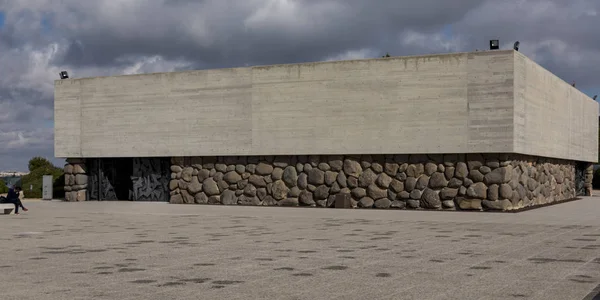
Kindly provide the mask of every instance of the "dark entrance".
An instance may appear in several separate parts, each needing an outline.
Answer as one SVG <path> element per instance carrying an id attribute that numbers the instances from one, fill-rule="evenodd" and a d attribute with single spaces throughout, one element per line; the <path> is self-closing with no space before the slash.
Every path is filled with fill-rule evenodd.
<path id="1" fill-rule="evenodd" d="M 589 164 L 587 163 L 581 162 L 577 162 L 576 166 L 575 175 L 575 180 L 576 196 L 586 196 L 587 190 L 586 192 L 585 184 L 586 174 L 586 170 Z"/>
<path id="2" fill-rule="evenodd" d="M 168 186 L 170 178 L 170 160 L 167 158 L 98 158 L 88 160 L 88 199 L 93 200 L 106 200 L 153 201 L 169 201 L 169 191 Z"/>

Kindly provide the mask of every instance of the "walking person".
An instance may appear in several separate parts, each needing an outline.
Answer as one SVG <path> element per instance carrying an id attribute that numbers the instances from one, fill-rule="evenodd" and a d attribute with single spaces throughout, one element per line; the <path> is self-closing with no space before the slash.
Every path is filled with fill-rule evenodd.
<path id="1" fill-rule="evenodd" d="M 22 193 L 22 191 L 20 187 L 16 187 L 13 189 L 9 190 L 6 198 L 5 203 L 11 203 L 15 205 L 15 214 L 19 214 L 19 208 L 23 208 L 23 211 L 28 211 L 28 209 L 24 207 L 19 197 Z"/>

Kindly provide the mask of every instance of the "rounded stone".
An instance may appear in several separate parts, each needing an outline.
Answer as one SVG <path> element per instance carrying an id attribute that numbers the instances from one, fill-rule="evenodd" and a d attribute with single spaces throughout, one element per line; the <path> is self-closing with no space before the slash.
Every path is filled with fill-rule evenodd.
<path id="1" fill-rule="evenodd" d="M 333 171 L 338 172 L 342 171 L 343 169 L 343 156 L 329 156 L 329 165 Z"/>
<path id="2" fill-rule="evenodd" d="M 371 198 L 367 197 L 363 197 L 363 198 L 359 200 L 358 205 L 359 207 L 364 208 L 372 208 L 374 204 L 374 200 Z"/>
<path id="3" fill-rule="evenodd" d="M 405 181 L 407 178 L 407 177 L 406 173 L 402 172 L 398 172 L 400 173 L 397 173 L 396 178 L 397 179 L 401 181 Z"/>
<path id="4" fill-rule="evenodd" d="M 399 193 L 404 190 L 404 184 L 400 181 L 396 179 L 393 179 L 388 187 L 396 193 Z"/>
<path id="5" fill-rule="evenodd" d="M 408 177 L 405 182 L 404 185 L 406 191 L 411 192 L 415 189 L 417 183 L 417 179 L 413 177 Z"/>
<path id="6" fill-rule="evenodd" d="M 203 185 L 201 184 L 196 176 L 194 176 L 189 184 L 188 183 L 187 190 L 193 195 L 194 195 L 201 191 L 202 191 L 202 189 Z"/>
<path id="7" fill-rule="evenodd" d="M 245 172 L 246 172 L 246 167 L 243 165 L 239 164 L 235 166 L 235 170 L 237 173 L 241 175 L 242 174 Z"/>
<path id="8" fill-rule="evenodd" d="M 468 176 L 469 172 L 469 170 L 467 166 L 464 162 L 458 162 L 456 165 L 455 173 L 455 177 L 459 179 L 464 179 Z"/>
<path id="9" fill-rule="evenodd" d="M 406 203 L 403 201 L 396 200 L 391 202 L 390 207 L 396 209 L 404 209 L 406 207 Z"/>
<path id="10" fill-rule="evenodd" d="M 479 183 L 473 183 L 467 190 L 467 195 L 472 198 L 479 199 L 486 199 L 487 193 L 487 186 L 483 183 L 481 182 L 477 182 Z"/>
<path id="11" fill-rule="evenodd" d="M 392 181 L 392 178 L 388 175 L 385 173 L 380 173 L 376 180 L 376 183 L 379 187 L 387 189 L 390 185 Z"/>
<path id="12" fill-rule="evenodd" d="M 366 196 L 367 194 L 366 189 L 359 187 L 355 188 L 351 191 L 351 193 L 352 197 L 356 199 L 360 199 Z"/>
<path id="13" fill-rule="evenodd" d="M 455 204 L 454 201 L 450 200 L 444 200 L 446 201 L 442 201 L 442 207 L 448 209 L 453 209 L 455 208 Z"/>
<path id="14" fill-rule="evenodd" d="M 230 171 L 224 175 L 223 180 L 225 180 L 227 182 L 232 184 L 237 183 L 237 182 L 242 180 L 242 178 L 240 174 L 235 171 Z"/>
<path id="15" fill-rule="evenodd" d="M 318 168 L 323 171 L 328 171 L 332 168 L 326 163 L 322 162 L 318 164 Z"/>
<path id="16" fill-rule="evenodd" d="M 374 183 L 377 178 L 377 174 L 372 170 L 370 169 L 366 169 L 358 178 L 358 185 L 361 187 L 367 187 L 372 184 Z"/>
<path id="17" fill-rule="evenodd" d="M 377 200 L 376 200 L 374 204 L 375 208 L 382 209 L 386 209 L 390 207 L 391 203 L 391 202 L 389 199 L 385 198 Z"/>
<path id="18" fill-rule="evenodd" d="M 400 199 L 405 200 L 410 199 L 410 193 L 406 191 L 402 191 L 397 194 L 397 198 Z"/>
<path id="19" fill-rule="evenodd" d="M 352 188 L 358 187 L 358 179 L 355 177 L 350 177 L 348 178 L 347 179 L 347 187 Z"/>
<path id="20" fill-rule="evenodd" d="M 257 191 L 256 187 L 251 184 L 248 184 L 244 189 L 243 193 L 248 196 L 256 196 L 257 192 Z"/>
<path id="21" fill-rule="evenodd" d="M 308 185 L 308 177 L 306 173 L 301 173 L 298 177 L 298 181 L 297 183 L 299 188 L 302 189 L 307 189 Z"/>
<path id="22" fill-rule="evenodd" d="M 296 169 L 298 173 L 300 173 L 304 171 L 304 165 L 301 163 L 297 163 L 296 165 Z"/>
<path id="23" fill-rule="evenodd" d="M 420 200 L 411 199 L 406 201 L 407 205 L 409 208 L 416 209 L 420 208 Z"/>
<path id="24" fill-rule="evenodd" d="M 212 196 L 220 194 L 219 188 L 217 184 L 212 178 L 208 178 L 203 181 L 202 184 L 204 192 L 209 196 Z"/>
<path id="25" fill-rule="evenodd" d="M 329 186 L 330 186 L 335 182 L 338 175 L 338 173 L 330 171 L 326 171 L 325 174 L 325 184 Z"/>
<path id="26" fill-rule="evenodd" d="M 183 168 L 180 166 L 176 165 L 172 165 L 170 168 L 171 172 L 177 173 L 182 172 Z M 71 173 L 73 172 L 72 166 L 71 167 L 71 172 L 68 173 Z"/>
<path id="27" fill-rule="evenodd" d="M 427 163 L 424 168 L 424 171 L 427 176 L 431 176 L 433 173 L 437 171 L 437 166 L 436 164 L 429 162 L 431 163 Z"/>
<path id="28" fill-rule="evenodd" d="M 314 192 L 314 196 L 316 200 L 325 200 L 329 196 L 329 192 L 330 188 L 325 185 L 319 185 Z"/>
<path id="29" fill-rule="evenodd" d="M 311 206 L 315 204 L 315 202 L 313 198 L 313 194 L 307 191 L 301 191 L 299 197 L 299 203 L 306 206 Z"/>
<path id="30" fill-rule="evenodd" d="M 420 175 L 424 173 L 424 168 L 423 164 L 413 164 L 409 165 L 406 171 L 407 176 L 412 177 L 418 178 Z"/>
<path id="31" fill-rule="evenodd" d="M 499 199 L 499 187 L 497 184 L 493 184 L 489 186 L 488 185 L 487 195 L 487 199 L 494 201 Z"/>
<path id="32" fill-rule="evenodd" d="M 432 209 L 436 209 L 441 208 L 441 203 L 439 195 L 439 194 L 435 191 L 431 189 L 427 188 L 423 191 L 421 199 L 421 207 Z"/>
<path id="33" fill-rule="evenodd" d="M 414 200 L 420 200 L 422 196 L 422 191 L 417 189 L 415 189 L 410 192 L 410 198 Z"/>
<path id="34" fill-rule="evenodd" d="M 388 175 L 392 177 L 394 177 L 396 176 L 398 172 L 399 166 L 397 163 L 385 163 L 384 168 L 384 172 Z"/>
<path id="35" fill-rule="evenodd" d="M 484 180 L 484 175 L 478 170 L 471 170 L 469 174 L 470 178 L 474 181 L 472 182 L 483 182 Z"/>
<path id="36" fill-rule="evenodd" d="M 378 174 L 383 172 L 383 166 L 380 164 L 376 162 L 375 162 L 371 164 L 371 168 L 374 172 Z"/>
<path id="37" fill-rule="evenodd" d="M 282 179 L 283 173 L 284 172 L 282 168 L 276 167 L 275 169 L 274 167 L 272 174 L 271 172 L 271 177 L 273 181 L 279 180 Z"/>
<path id="38" fill-rule="evenodd" d="M 379 188 L 377 185 L 373 184 L 371 184 L 367 189 L 367 195 L 372 198 L 375 199 L 387 198 L 387 190 Z"/>
<path id="39" fill-rule="evenodd" d="M 299 199 L 297 198 L 285 198 L 287 199 L 283 199 L 277 202 L 277 205 L 282 206 L 288 207 L 292 207 L 299 206 Z"/>
<path id="40" fill-rule="evenodd" d="M 274 168 L 271 164 L 263 163 L 265 162 L 261 162 L 256 166 L 256 170 L 255 172 L 260 175 L 269 175 L 273 172 Z"/>
<path id="41" fill-rule="evenodd" d="M 457 178 L 453 178 L 451 179 L 450 179 L 447 186 L 451 188 L 461 188 L 459 187 L 463 186 L 463 181 Z"/>
<path id="42" fill-rule="evenodd" d="M 513 191 L 512 187 L 508 184 L 502 184 L 500 187 L 499 193 L 500 199 L 509 199 L 512 197 Z M 492 200 L 491 198 L 490 200 Z"/>
<path id="43" fill-rule="evenodd" d="M 438 189 L 446 187 L 448 183 L 444 174 L 440 172 L 436 172 L 432 174 L 430 179 L 429 180 L 429 187 L 433 188 L 434 189 Z"/>
<path id="44" fill-rule="evenodd" d="M 344 160 L 343 169 L 345 174 L 351 176 L 357 177 L 361 175 L 362 173 L 362 168 L 359 162 L 355 160 L 347 159 Z"/>
<path id="45" fill-rule="evenodd" d="M 205 193 L 201 192 L 199 193 L 197 193 L 194 197 L 194 202 L 198 204 L 207 204 L 208 202 L 208 197 Z"/>
<path id="46" fill-rule="evenodd" d="M 225 190 L 221 195 L 221 203 L 224 205 L 237 205 L 238 199 L 234 191 L 229 190 Z"/>
<path id="47" fill-rule="evenodd" d="M 287 186 L 292 187 L 297 186 L 298 176 L 296 168 L 292 166 L 289 166 L 284 169 L 282 176 L 282 179 Z"/>
<path id="48" fill-rule="evenodd" d="M 347 178 L 344 172 L 339 172 L 336 178 L 336 180 L 337 182 L 341 188 L 344 188 L 348 186 L 347 179 Z"/>
<path id="49" fill-rule="evenodd" d="M 458 194 L 459 189 L 455 188 L 452 188 L 446 187 L 441 190 L 439 195 L 442 200 L 451 200 L 455 198 Z"/>
<path id="50" fill-rule="evenodd" d="M 429 184 L 429 180 L 430 180 L 429 176 L 425 175 L 421 175 L 418 179 L 416 184 L 415 187 L 416 189 L 421 190 L 425 189 Z"/>
<path id="51" fill-rule="evenodd" d="M 221 163 L 217 163 L 216 165 L 215 163 L 215 169 L 219 172 L 225 173 L 227 169 L 227 165 Z"/>
<path id="52" fill-rule="evenodd" d="M 479 168 L 479 172 L 484 175 L 490 173 L 491 171 L 490 167 L 486 166 L 483 166 Z"/>
<path id="53" fill-rule="evenodd" d="M 182 170 L 182 179 L 188 182 L 190 182 L 192 179 L 194 169 L 191 167 L 187 167 Z"/>
<path id="54" fill-rule="evenodd" d="M 273 198 L 277 200 L 281 200 L 286 198 L 289 191 L 289 189 L 282 180 L 278 180 L 273 183 L 272 189 L 272 193 Z"/>
<path id="55" fill-rule="evenodd" d="M 308 176 L 308 183 L 311 184 L 316 185 L 320 185 L 325 183 L 325 172 L 317 168 L 314 168 L 307 172 Z"/>

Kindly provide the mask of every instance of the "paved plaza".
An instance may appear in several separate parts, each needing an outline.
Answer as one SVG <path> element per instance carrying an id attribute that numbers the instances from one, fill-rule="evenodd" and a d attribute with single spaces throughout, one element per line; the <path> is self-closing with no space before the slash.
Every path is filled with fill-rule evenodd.
<path id="1" fill-rule="evenodd" d="M 2 253 L 0 257 L 0 280 L 3 299 L 349 299 L 595 299 L 600 281 L 600 196 L 519 213 L 493 213 L 369 210 L 353 210 L 183 205 L 171 205 L 162 203 L 29 201 L 25 203 L 31 209 L 27 214 L 0 216 L 0 236 Z"/>

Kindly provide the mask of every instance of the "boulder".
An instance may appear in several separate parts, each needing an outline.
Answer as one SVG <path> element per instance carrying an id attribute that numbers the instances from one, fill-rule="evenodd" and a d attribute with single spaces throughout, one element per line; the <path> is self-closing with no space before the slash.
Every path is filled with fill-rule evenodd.
<path id="1" fill-rule="evenodd" d="M 385 173 L 380 173 L 376 180 L 376 183 L 379 187 L 387 189 L 390 185 L 392 181 L 392 178 L 388 175 Z"/>
<path id="2" fill-rule="evenodd" d="M 439 196 L 437 192 L 429 188 L 427 188 L 423 191 L 421 199 L 421 207 L 426 208 L 432 209 L 436 209 L 441 208 L 441 204 L 442 204 Z"/>
<path id="3" fill-rule="evenodd" d="M 429 176 L 425 175 L 421 175 L 418 179 L 416 184 L 415 187 L 416 189 L 421 190 L 425 189 L 429 184 Z"/>
<path id="4" fill-rule="evenodd" d="M 469 170 L 467 165 L 463 162 L 458 162 L 456 165 L 455 173 L 455 177 L 459 179 L 463 179 L 467 177 L 469 173 Z"/>
<path id="5" fill-rule="evenodd" d="M 492 200 L 490 201 L 495 201 L 499 199 L 499 187 L 497 184 L 493 184 L 489 186 L 487 192 L 487 199 Z"/>
<path id="6" fill-rule="evenodd" d="M 194 195 L 201 191 L 202 191 L 202 185 L 199 181 L 197 176 L 193 176 L 191 182 L 188 184 L 187 189 L 192 195 Z"/>
<path id="7" fill-rule="evenodd" d="M 391 203 L 391 202 L 389 199 L 385 198 L 377 200 L 376 200 L 374 204 L 375 208 L 381 209 L 385 209 L 390 207 Z M 383 172 L 382 174 L 384 174 Z"/>
<path id="8" fill-rule="evenodd" d="M 357 177 L 361 175 L 362 173 L 362 168 L 359 162 L 355 160 L 347 159 L 345 161 L 344 159 L 343 169 L 345 174 L 351 176 Z"/>
<path id="9" fill-rule="evenodd" d="M 402 201 L 396 200 L 391 202 L 390 207 L 396 209 L 404 209 L 406 207 L 406 203 Z"/>
<path id="10" fill-rule="evenodd" d="M 238 200 L 239 204 L 245 206 L 259 206 L 263 204 L 257 196 L 253 196 L 241 195 Z M 225 204 L 224 200 L 222 200 L 224 205 L 226 205 Z"/>
<path id="11" fill-rule="evenodd" d="M 367 197 L 363 197 L 363 198 L 359 200 L 358 205 L 359 207 L 364 208 L 372 208 L 374 204 L 374 200 L 371 198 Z"/>
<path id="12" fill-rule="evenodd" d="M 271 176 L 272 180 L 278 180 L 282 179 L 283 174 L 284 170 L 278 167 L 276 168 L 274 168 L 273 173 L 272 171 Z"/>
<path id="13" fill-rule="evenodd" d="M 220 195 L 214 195 L 209 197 L 208 198 L 208 204 L 221 204 Z"/>
<path id="14" fill-rule="evenodd" d="M 365 188 L 374 183 L 377 178 L 377 174 L 372 170 L 370 169 L 366 169 L 358 178 L 358 185 Z"/>
<path id="15" fill-rule="evenodd" d="M 504 167 L 500 167 L 495 169 L 491 172 L 485 175 L 484 180 L 485 184 L 489 185 L 493 184 L 497 184 L 499 185 L 504 183 L 508 183 L 511 179 L 512 175 L 512 166 L 508 166 Z"/>
<path id="16" fill-rule="evenodd" d="M 305 174 L 307 173 L 301 173 L 298 177 L 298 187 L 301 189 L 307 189 L 308 185 L 308 176 Z"/>
<path id="17" fill-rule="evenodd" d="M 399 166 L 397 163 L 390 163 L 388 162 L 384 164 L 384 172 L 388 175 L 392 177 L 394 177 L 396 176 L 398 172 Z"/>
<path id="18" fill-rule="evenodd" d="M 387 198 L 387 190 L 379 188 L 377 185 L 373 184 L 372 184 L 368 186 L 367 191 L 367 195 L 372 198 L 375 199 Z"/>
<path id="19" fill-rule="evenodd" d="M 299 205 L 299 201 L 298 198 L 288 198 L 281 200 L 276 203 L 280 206 L 297 206 Z"/>
<path id="20" fill-rule="evenodd" d="M 354 199 L 360 199 L 366 196 L 367 194 L 366 189 L 359 187 L 357 187 L 352 190 L 351 194 Z"/>
<path id="21" fill-rule="evenodd" d="M 264 177 L 257 175 L 250 175 L 249 179 L 248 177 L 248 182 L 252 184 L 256 187 L 266 187 L 267 185 L 266 181 L 265 181 Z"/>
<path id="22" fill-rule="evenodd" d="M 207 204 L 208 202 L 208 196 L 203 192 L 199 192 L 201 193 L 197 193 L 194 197 L 194 202 L 197 204 Z"/>
<path id="23" fill-rule="evenodd" d="M 293 187 L 297 186 L 298 176 L 298 174 L 296 168 L 292 166 L 289 166 L 284 169 L 282 179 L 287 186 L 289 187 Z"/>
<path id="24" fill-rule="evenodd" d="M 348 186 L 347 179 L 347 178 L 344 172 L 339 172 L 336 178 L 336 180 L 337 182 L 341 188 L 344 188 Z"/>
<path id="25" fill-rule="evenodd" d="M 469 174 L 470 178 L 474 181 L 472 182 L 483 182 L 484 180 L 484 175 L 478 170 L 471 170 Z"/>
<path id="26" fill-rule="evenodd" d="M 305 190 L 306 191 L 301 191 L 299 197 L 299 203 L 306 206 L 310 206 L 315 205 L 315 202 L 313 198 L 313 194 Z"/>
<path id="27" fill-rule="evenodd" d="M 187 167 L 183 169 L 182 174 L 182 179 L 187 182 L 190 182 L 192 179 L 194 169 L 191 167 Z"/>
<path id="28" fill-rule="evenodd" d="M 329 186 L 330 186 L 336 181 L 338 174 L 338 173 L 331 171 L 326 171 L 325 174 L 325 184 Z"/>
<path id="29" fill-rule="evenodd" d="M 330 188 L 325 185 L 319 185 L 314 192 L 314 196 L 316 200 L 326 200 L 329 195 Z"/>
<path id="30" fill-rule="evenodd" d="M 273 183 L 272 190 L 272 196 L 277 200 L 281 200 L 286 198 L 289 191 L 289 189 L 282 180 L 278 180 Z"/>
<path id="31" fill-rule="evenodd" d="M 511 199 L 512 197 L 513 191 L 512 187 L 508 184 L 502 184 L 500 187 L 499 194 L 500 198 L 498 199 Z M 491 198 L 490 200 L 492 200 Z"/>
<path id="32" fill-rule="evenodd" d="M 242 180 L 242 178 L 240 174 L 239 174 L 235 171 L 230 171 L 224 175 L 223 180 L 231 184 L 237 183 L 237 182 Z"/>
<path id="33" fill-rule="evenodd" d="M 482 201 L 482 205 L 485 209 L 490 210 L 500 210 L 504 211 L 512 209 L 512 204 L 510 200 L 506 199 L 502 200 L 493 201 L 489 200 L 484 200 Z"/>
<path id="34" fill-rule="evenodd" d="M 458 191 L 460 191 L 456 188 L 452 188 L 446 187 L 441 190 L 439 195 L 441 200 L 451 200 L 455 198 L 458 194 Z"/>
<path id="35" fill-rule="evenodd" d="M 255 169 L 256 174 L 261 175 L 269 175 L 273 172 L 274 168 L 271 164 L 263 163 L 265 162 L 260 162 L 256 167 L 256 171 Z"/>
<path id="36" fill-rule="evenodd" d="M 202 188 L 207 195 L 210 196 L 221 194 L 219 188 L 217 184 L 212 178 L 207 178 L 209 179 L 204 180 L 202 184 Z"/>
<path id="37" fill-rule="evenodd" d="M 400 181 L 396 179 L 393 179 L 390 184 L 389 187 L 390 189 L 396 193 L 399 193 L 404 190 L 404 184 Z"/>
<path id="38" fill-rule="evenodd" d="M 237 205 L 238 199 L 234 191 L 229 190 L 225 190 L 221 195 L 221 201 L 223 205 Z"/>
<path id="39" fill-rule="evenodd" d="M 440 172 L 436 172 L 432 174 L 430 179 L 429 180 L 429 187 L 433 189 L 438 189 L 446 187 L 448 183 L 444 174 Z"/>
<path id="40" fill-rule="evenodd" d="M 437 165 L 434 163 L 428 162 L 430 163 L 425 164 L 424 169 L 424 171 L 425 175 L 430 176 L 435 172 L 437 171 Z"/>
<path id="41" fill-rule="evenodd" d="M 308 183 L 311 184 L 316 185 L 320 185 L 325 183 L 325 172 L 317 168 L 314 168 L 307 172 L 308 178 Z"/>
<path id="42" fill-rule="evenodd" d="M 480 182 L 479 183 L 475 183 L 470 186 L 467 190 L 467 194 L 470 198 L 481 199 L 486 199 L 487 193 L 487 187 L 484 183 Z"/>

